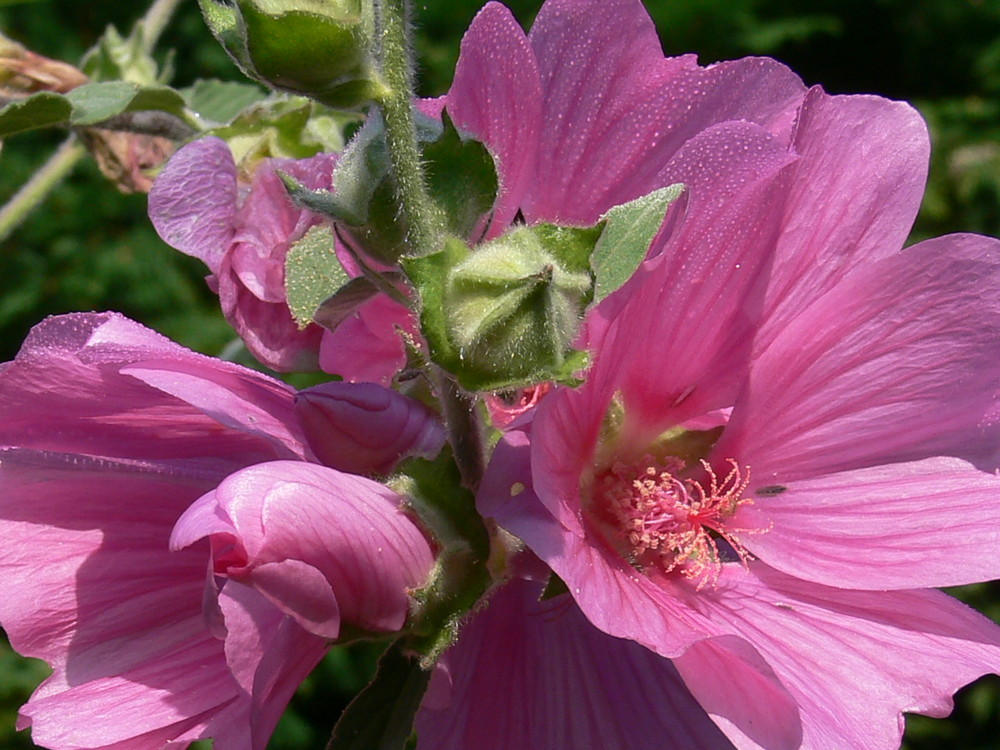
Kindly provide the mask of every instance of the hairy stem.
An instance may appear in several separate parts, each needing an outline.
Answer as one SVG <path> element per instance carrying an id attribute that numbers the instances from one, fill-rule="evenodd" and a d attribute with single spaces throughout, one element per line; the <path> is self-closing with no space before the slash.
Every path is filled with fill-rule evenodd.
<path id="1" fill-rule="evenodd" d="M 73 169 L 79 161 L 87 152 L 75 135 L 71 135 L 46 162 L 18 191 L 0 210 L 0 241 L 6 239 L 45 199 L 49 194 Z"/>
<path id="2" fill-rule="evenodd" d="M 424 168 L 416 136 L 412 105 L 414 94 L 412 55 L 409 33 L 407 0 L 382 0 L 379 4 L 378 27 L 377 33 L 380 53 L 381 70 L 387 89 L 379 103 L 385 122 L 387 141 L 398 198 L 409 228 L 407 238 L 408 254 L 418 256 L 427 255 L 437 250 L 440 240 L 439 223 L 436 209 L 427 190 Z"/>

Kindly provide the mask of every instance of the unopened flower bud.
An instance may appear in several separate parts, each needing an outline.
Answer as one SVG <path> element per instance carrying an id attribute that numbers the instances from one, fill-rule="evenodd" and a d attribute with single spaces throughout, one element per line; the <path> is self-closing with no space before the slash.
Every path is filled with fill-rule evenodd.
<path id="1" fill-rule="evenodd" d="M 362 106 L 372 99 L 379 86 L 370 55 L 370 40 L 373 32 L 370 0 L 237 0 L 231 5 L 215 0 L 199 0 L 203 13 L 213 33 L 248 76 L 274 88 L 310 97 L 333 108 L 350 109 Z"/>
<path id="2" fill-rule="evenodd" d="M 475 371 L 495 377 L 500 381 L 514 383 L 561 369 L 579 327 L 581 316 L 593 290 L 590 272 L 570 267 L 556 255 L 534 228 L 522 227 L 477 248 L 450 271 L 445 288 L 445 312 L 449 336 L 463 363 Z"/>
<path id="3" fill-rule="evenodd" d="M 354 474 L 383 474 L 389 472 L 401 458 L 411 456 L 435 457 L 442 448 L 445 438 L 442 425 L 429 409 L 417 401 L 372 383 L 330 382 L 298 392 L 295 402 L 295 411 L 311 449 L 319 460 L 330 467 Z"/>

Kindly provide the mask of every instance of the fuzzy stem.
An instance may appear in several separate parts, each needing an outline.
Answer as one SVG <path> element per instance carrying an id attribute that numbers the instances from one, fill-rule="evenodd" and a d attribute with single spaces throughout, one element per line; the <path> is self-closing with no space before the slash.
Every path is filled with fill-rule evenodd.
<path id="1" fill-rule="evenodd" d="M 417 141 L 412 106 L 414 95 L 412 55 L 408 25 L 408 0 L 382 0 L 379 4 L 378 31 L 381 71 L 387 88 L 379 104 L 385 123 L 387 141 L 398 198 L 409 228 L 407 237 L 408 255 L 423 256 L 437 251 L 440 240 L 439 223 L 436 209 L 428 193 L 421 154 Z"/>
<path id="2" fill-rule="evenodd" d="M 151 52 L 168 24 L 176 9 L 183 0 L 156 0 L 144 15 L 140 22 L 144 24 L 143 45 L 147 52 Z"/>
<path id="3" fill-rule="evenodd" d="M 81 158 L 87 153 L 85 148 L 81 145 L 75 135 L 71 135 L 46 162 L 17 192 L 0 210 L 0 242 L 5 239 L 46 199 L 49 194 L 73 169 Z"/>

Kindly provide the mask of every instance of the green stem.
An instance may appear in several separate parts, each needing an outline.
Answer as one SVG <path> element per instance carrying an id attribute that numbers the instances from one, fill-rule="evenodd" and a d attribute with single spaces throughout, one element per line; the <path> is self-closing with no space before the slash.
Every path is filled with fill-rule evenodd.
<path id="1" fill-rule="evenodd" d="M 18 191 L 0 210 L 0 241 L 6 239 L 47 197 L 54 188 L 67 176 L 86 153 L 86 149 L 81 145 L 75 135 L 71 135 L 48 160 Z"/>
<path id="2" fill-rule="evenodd" d="M 141 21 L 144 25 L 143 42 L 146 52 L 151 52 L 165 29 L 177 8 L 183 0 L 156 0 L 144 15 Z"/>
<path id="3" fill-rule="evenodd" d="M 382 0 L 379 4 L 378 35 L 382 73 L 387 90 L 379 103 L 385 123 L 387 140 L 398 198 L 409 228 L 407 239 L 410 255 L 425 256 L 438 250 L 440 236 L 437 212 L 428 192 L 421 155 L 416 136 L 412 105 L 414 94 L 412 55 L 408 26 L 408 0 Z"/>

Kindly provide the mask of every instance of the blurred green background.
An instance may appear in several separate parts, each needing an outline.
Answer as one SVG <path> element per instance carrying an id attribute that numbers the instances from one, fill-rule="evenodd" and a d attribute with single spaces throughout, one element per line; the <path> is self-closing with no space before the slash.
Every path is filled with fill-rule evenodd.
<path id="1" fill-rule="evenodd" d="M 771 55 L 790 65 L 808 84 L 821 83 L 830 93 L 874 93 L 914 102 L 931 126 L 933 149 L 930 183 L 912 240 L 959 230 L 1000 235 L 1000 0 L 646 0 L 668 55 L 696 51 L 702 63 L 753 54 Z M 0 249 L 0 362 L 11 358 L 30 327 L 46 315 L 77 310 L 118 309 L 192 348 L 218 355 L 233 338 L 204 282 L 203 265 L 164 246 L 145 219 L 145 195 L 120 195 L 87 160 Z M 125 32 L 146 8 L 117 0 L 0 0 L 0 31 L 38 53 L 75 63 L 111 23 Z M 339 707 L 363 684 L 377 654 L 365 649 L 339 649 L 307 681 L 271 743 L 272 750 L 322 748 Z M 1000 750 L 1000 678 L 986 677 L 958 695 L 956 712 L 947 721 L 910 717 L 905 746 L 910 750 Z M 423 94 L 440 94 L 448 88 L 461 35 L 482 2 L 478 0 L 427 0 L 417 3 Z M 175 50 L 176 87 L 210 76 L 238 80 L 240 76 L 204 28 L 194 0 L 185 1 L 158 48 Z M 28 737 L 11 732 L 16 710 L 45 672 L 43 666 L 21 660 L 0 643 L 0 750 L 33 747 Z M 4 203 L 61 142 L 66 134 L 53 131 L 17 136 L 4 143 L 0 161 L 0 204 Z M 1000 588 L 985 583 L 955 593 L 1000 622 Z M 529 26 L 541 0 L 517 0 L 507 3 L 524 26 Z"/>

